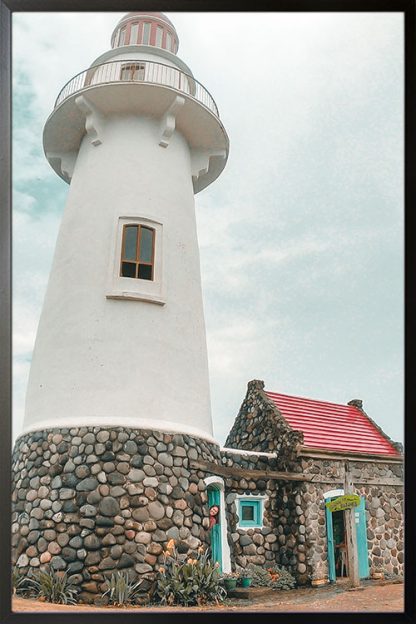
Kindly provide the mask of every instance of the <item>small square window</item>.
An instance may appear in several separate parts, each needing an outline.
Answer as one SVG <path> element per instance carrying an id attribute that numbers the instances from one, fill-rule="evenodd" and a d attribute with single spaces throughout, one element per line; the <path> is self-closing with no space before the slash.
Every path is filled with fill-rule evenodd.
<path id="1" fill-rule="evenodd" d="M 239 501 L 238 510 L 239 522 L 239 526 L 243 528 L 245 527 L 249 528 L 256 527 L 262 527 L 262 509 L 263 507 L 261 499 L 240 498 Z"/>

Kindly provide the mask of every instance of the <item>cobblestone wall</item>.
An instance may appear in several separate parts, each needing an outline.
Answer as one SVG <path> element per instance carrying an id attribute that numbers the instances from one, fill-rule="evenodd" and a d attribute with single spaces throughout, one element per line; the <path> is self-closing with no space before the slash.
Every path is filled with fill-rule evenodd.
<path id="1" fill-rule="evenodd" d="M 403 487 L 387 485 L 373 485 L 356 483 L 355 493 L 365 497 L 368 548 L 370 569 L 382 569 L 386 572 L 399 575 L 403 574 L 404 549 L 403 502 Z M 315 570 L 319 561 L 327 573 L 327 542 L 324 493 L 330 490 L 343 487 L 343 460 L 326 460 L 303 458 L 301 464 L 303 472 L 322 475 L 331 475 L 334 479 L 334 485 L 306 483 L 302 486 L 302 505 L 304 509 L 307 547 L 307 563 L 310 570 Z M 403 465 L 397 463 L 355 462 L 351 461 L 350 464 L 353 480 L 360 481 L 367 479 L 403 479 Z"/>
<path id="2" fill-rule="evenodd" d="M 258 380 L 254 380 L 248 383 L 247 393 L 225 444 L 229 448 L 244 449 L 252 451 L 271 452 L 277 452 L 278 457 L 277 464 L 280 468 L 289 468 L 297 464 L 296 453 L 296 446 L 303 443 L 303 436 L 301 432 L 292 430 L 280 414 L 274 404 L 263 391 L 264 383 Z"/>
<path id="3" fill-rule="evenodd" d="M 187 436 L 118 428 L 83 428 L 49 430 L 25 435 L 16 442 L 13 457 L 12 561 L 24 572 L 50 565 L 57 570 L 67 570 L 73 581 L 82 587 L 81 600 L 91 603 L 102 591 L 104 581 L 117 569 L 127 569 L 133 577 L 147 575 L 150 584 L 153 572 L 162 560 L 163 547 L 170 538 L 185 542 L 191 549 L 209 543 L 207 494 L 204 479 L 208 473 L 188 469 L 190 460 L 201 459 L 212 462 L 219 462 L 219 447 Z"/>

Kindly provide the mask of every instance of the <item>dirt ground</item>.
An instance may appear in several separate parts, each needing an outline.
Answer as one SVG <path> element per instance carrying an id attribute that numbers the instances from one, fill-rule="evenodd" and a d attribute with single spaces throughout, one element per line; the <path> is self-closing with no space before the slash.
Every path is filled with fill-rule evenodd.
<path id="1" fill-rule="evenodd" d="M 352 590 L 347 579 L 325 587 L 317 589 L 311 587 L 287 591 L 275 591 L 255 596 L 255 590 L 249 599 L 227 599 L 226 603 L 219 606 L 191 607 L 133 607 L 127 608 L 105 607 L 98 607 L 87 605 L 65 606 L 14 597 L 12 607 L 13 612 L 58 612 L 62 611 L 79 612 L 103 612 L 110 613 L 140 611 L 140 613 L 173 612 L 185 611 L 190 612 L 206 611 L 227 612 L 243 611 L 252 612 L 293 612 L 297 611 L 306 612 L 316 611 L 323 612 L 327 611 L 336 612 L 404 612 L 404 583 L 381 581 L 362 581 L 360 588 Z"/>

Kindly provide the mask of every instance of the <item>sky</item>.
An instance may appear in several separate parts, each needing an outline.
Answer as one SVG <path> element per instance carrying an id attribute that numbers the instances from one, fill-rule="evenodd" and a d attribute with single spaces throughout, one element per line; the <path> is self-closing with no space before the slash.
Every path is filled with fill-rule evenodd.
<path id="1" fill-rule="evenodd" d="M 179 35 L 178 55 L 213 96 L 230 140 L 230 155 L 221 177 L 195 197 L 207 341 L 214 436 L 223 445 L 252 379 L 263 379 L 266 390 L 343 404 L 352 399 L 362 399 L 364 409 L 394 441 L 403 441 L 404 274 L 403 107 L 403 13 L 167 12 Z M 68 185 L 53 172 L 42 151 L 42 128 L 63 85 L 110 47 L 111 32 L 124 13 L 22 13 L 13 15 L 13 438 L 21 434 L 25 392 L 35 337 Z"/>

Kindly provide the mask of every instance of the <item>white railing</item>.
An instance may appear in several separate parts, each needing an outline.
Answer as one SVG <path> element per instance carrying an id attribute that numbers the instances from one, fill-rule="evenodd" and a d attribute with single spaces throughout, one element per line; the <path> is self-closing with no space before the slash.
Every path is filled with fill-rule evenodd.
<path id="1" fill-rule="evenodd" d="M 141 59 L 128 60 L 124 59 L 93 66 L 78 74 L 65 85 L 56 99 L 55 108 L 74 93 L 95 85 L 117 82 L 137 82 L 167 86 L 191 97 L 202 104 L 219 117 L 218 109 L 211 95 L 200 83 L 191 76 L 174 67 L 160 63 Z"/>

